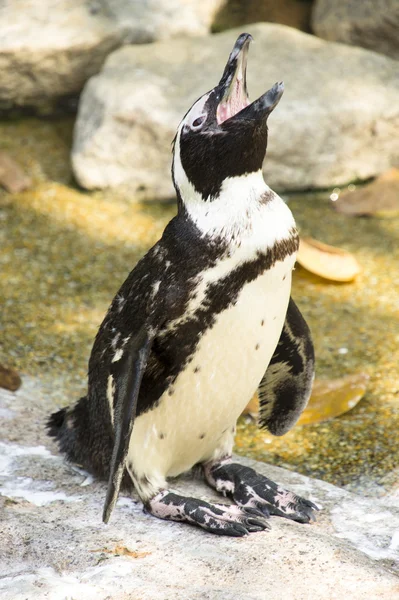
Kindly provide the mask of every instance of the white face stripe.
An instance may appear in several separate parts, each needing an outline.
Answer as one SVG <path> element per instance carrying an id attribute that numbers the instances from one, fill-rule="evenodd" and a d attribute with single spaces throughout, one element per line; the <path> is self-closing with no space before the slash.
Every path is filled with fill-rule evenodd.
<path id="1" fill-rule="evenodd" d="M 209 97 L 209 93 L 202 96 L 192 107 L 186 115 L 183 120 L 179 128 L 179 134 L 182 129 L 186 127 L 191 128 L 194 121 L 198 118 L 204 114 L 204 106 Z"/>
<path id="2" fill-rule="evenodd" d="M 185 123 L 185 119 L 180 125 L 177 132 L 174 149 L 173 166 L 173 176 L 175 183 L 179 189 L 183 201 L 185 206 L 193 200 L 195 199 L 202 200 L 201 195 L 197 193 L 188 179 L 182 165 L 180 157 L 180 142 L 181 132 Z"/>

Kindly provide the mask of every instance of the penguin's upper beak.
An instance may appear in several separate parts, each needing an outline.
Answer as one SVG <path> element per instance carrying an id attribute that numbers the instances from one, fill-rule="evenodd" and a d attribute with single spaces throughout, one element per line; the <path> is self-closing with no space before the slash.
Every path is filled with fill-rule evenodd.
<path id="1" fill-rule="evenodd" d="M 243 33 L 238 38 L 229 57 L 221 79 L 218 86 L 221 94 L 221 99 L 217 107 L 216 116 L 219 126 L 227 120 L 236 119 L 240 119 L 261 120 L 266 119 L 278 103 L 284 91 L 284 82 L 277 83 L 269 90 L 254 102 L 250 103 L 247 90 L 246 77 L 247 61 L 249 45 L 253 39 L 251 35 L 247 33 Z"/>

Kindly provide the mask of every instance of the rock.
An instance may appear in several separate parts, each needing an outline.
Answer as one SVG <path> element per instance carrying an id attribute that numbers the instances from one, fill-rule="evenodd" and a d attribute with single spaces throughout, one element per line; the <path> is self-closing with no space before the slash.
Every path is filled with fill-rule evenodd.
<path id="1" fill-rule="evenodd" d="M 379 176 L 372 182 L 363 187 L 359 187 L 354 189 L 344 191 L 333 204 L 334 208 L 341 213 L 353 216 L 358 216 L 365 215 L 381 217 L 391 217 L 399 215 L 399 169 L 393 168 Z"/>
<path id="2" fill-rule="evenodd" d="M 311 525 L 304 525 L 277 518 L 271 518 L 272 530 L 239 539 L 217 537 L 183 524 L 163 522 L 143 513 L 142 508 L 135 498 L 121 497 L 107 526 L 100 523 L 106 485 L 67 463 L 58 455 L 55 445 L 45 434 L 43 424 L 61 382 L 54 382 L 53 390 L 44 389 L 39 381 L 26 378 L 22 389 L 14 394 L 0 390 L 0 409 L 9 413 L 0 423 L 2 441 L 0 451 L 2 521 L 0 531 L 0 597 L 4 600 L 83 598 L 87 600 L 118 600 L 137 597 L 141 600 L 170 599 L 254 600 L 291 598 L 296 600 L 346 598 L 353 600 L 392 599 L 399 595 L 399 581 L 396 574 L 399 570 L 399 499 L 391 499 L 390 504 L 382 500 L 363 498 L 323 482 L 282 469 L 240 458 L 241 463 L 254 467 L 298 493 L 308 497 L 322 506 L 318 521 Z M 189 475 L 172 483 L 178 491 L 212 500 L 219 498 L 202 482 Z"/>
<path id="3" fill-rule="evenodd" d="M 312 4 L 312 0 L 279 0 L 279 2 L 272 0 L 227 0 L 216 14 L 214 20 L 212 27 L 212 31 L 217 32 L 236 27 L 263 21 L 282 24 L 308 32 L 310 31 L 310 21 Z"/>
<path id="4" fill-rule="evenodd" d="M 10 367 L 7 367 L 1 364 L 0 365 L 0 387 L 12 391 L 16 391 L 20 387 L 22 382 L 20 377 L 16 370 Z"/>
<path id="5" fill-rule="evenodd" d="M 203 35 L 209 30 L 214 14 L 224 0 L 203 0 L 199 3 L 195 0 L 92 0 L 51 0 L 41 3 L 36 0 L 10 0 L 0 5 L 0 69 L 2 76 L 0 91 L 0 112 L 23 106 L 39 107 L 42 112 L 51 111 L 56 102 L 66 96 L 78 94 L 86 80 L 98 71 L 109 52 L 124 43 L 141 43 L 178 36 Z"/>
<path id="6" fill-rule="evenodd" d="M 320 37 L 325 39 L 363 47 L 386 55 L 395 59 L 399 59 L 399 3 L 395 0 L 334 0 L 316 0 L 313 6 L 311 22 L 313 31 Z"/>
<path id="7" fill-rule="evenodd" d="M 32 181 L 30 177 L 24 173 L 20 166 L 5 152 L 0 152 L 0 183 L 9 193 L 18 193 L 28 188 L 32 185 Z"/>
<path id="8" fill-rule="evenodd" d="M 293 190 L 328 187 L 354 180 L 365 179 L 385 170 L 399 160 L 399 81 L 396 61 L 365 50 L 328 42 L 281 25 L 257 24 L 247 28 L 256 40 L 249 57 L 248 82 L 250 95 L 253 100 L 278 81 L 285 79 L 285 94 L 269 121 L 269 147 L 264 169 L 267 182 L 278 190 Z M 80 184 L 88 189 L 127 185 L 136 197 L 159 199 L 174 196 L 170 173 L 172 140 L 179 122 L 193 101 L 217 84 L 236 36 L 242 31 L 238 29 L 200 39 L 182 39 L 145 46 L 132 46 L 119 49 L 108 58 L 100 74 L 92 78 L 87 84 L 82 95 L 75 130 L 72 157 L 73 170 Z"/>

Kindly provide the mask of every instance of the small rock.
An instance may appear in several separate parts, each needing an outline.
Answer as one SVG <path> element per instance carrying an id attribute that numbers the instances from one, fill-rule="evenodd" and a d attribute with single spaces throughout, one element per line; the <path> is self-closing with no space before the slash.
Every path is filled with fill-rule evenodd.
<path id="1" fill-rule="evenodd" d="M 50 111 L 55 101 L 80 92 L 86 80 L 98 71 L 109 52 L 125 43 L 144 43 L 177 36 L 204 35 L 209 30 L 213 16 L 224 0 L 146 0 L 48 0 L 42 3 L 35 0 L 9 0 L 0 4 L 0 68 L 2 75 L 0 91 L 0 112 L 23 106 L 40 107 L 44 113 Z"/>
<path id="2" fill-rule="evenodd" d="M 19 375 L 16 370 L 10 367 L 6 367 L 0 364 L 0 387 L 7 389 L 11 391 L 17 391 L 21 385 L 22 381 Z"/>
<path id="3" fill-rule="evenodd" d="M 256 42 L 251 49 L 248 64 L 248 86 L 251 99 L 256 99 L 277 81 L 285 80 L 285 93 L 278 107 L 269 118 L 270 137 L 264 172 L 268 184 L 279 190 L 323 188 L 369 178 L 393 166 L 399 159 L 399 83 L 397 61 L 362 49 L 327 42 L 285 26 L 261 23 L 248 27 Z M 149 45 L 123 47 L 109 56 L 101 73 L 88 82 L 81 97 L 75 130 L 72 157 L 73 170 L 80 184 L 89 189 L 125 185 L 136 196 L 155 199 L 169 198 L 175 196 L 170 176 L 171 156 L 171 143 L 181 118 L 196 99 L 217 84 L 240 28 L 204 38 L 181 39 Z"/>
<path id="4" fill-rule="evenodd" d="M 333 0 L 316 0 L 313 6 L 312 15 L 312 28 L 316 35 L 327 40 L 341 42 L 366 48 L 386 55 L 395 59 L 399 59 L 399 2 L 395 0 Z"/>
<path id="5" fill-rule="evenodd" d="M 399 214 L 399 169 L 393 168 L 378 177 L 371 183 L 363 187 L 360 187 L 351 191 L 349 190 L 342 193 L 333 205 L 337 211 L 351 216 L 370 215 L 382 217 L 391 217 Z"/>

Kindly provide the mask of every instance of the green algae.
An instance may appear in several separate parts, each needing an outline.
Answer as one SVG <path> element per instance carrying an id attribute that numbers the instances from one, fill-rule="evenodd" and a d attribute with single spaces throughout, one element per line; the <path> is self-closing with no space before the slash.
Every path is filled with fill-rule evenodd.
<path id="1" fill-rule="evenodd" d="M 175 205 L 133 203 L 127 194 L 119 191 L 84 192 L 75 185 L 68 160 L 74 121 L 68 117 L 55 122 L 30 119 L 0 124 L 0 147 L 19 163 L 34 180 L 33 189 L 13 196 L 0 189 L 0 294 L 2 298 L 0 349 L 0 362 L 16 367 L 22 374 L 39 376 L 48 387 L 62 386 L 72 399 L 84 389 L 88 356 L 97 329 L 113 296 L 138 259 L 160 236 L 164 227 L 175 212 Z M 293 295 L 310 324 L 315 341 L 318 378 L 332 378 L 364 370 L 371 377 L 366 397 L 350 412 L 327 423 L 296 427 L 282 438 L 274 438 L 245 418 L 240 418 L 236 447 L 238 453 L 318 477 L 339 485 L 378 494 L 397 486 L 399 477 L 396 472 L 399 455 L 396 433 L 399 426 L 399 278 L 398 263 L 399 219 L 353 219 L 333 212 L 327 193 L 293 195 L 288 200 L 302 234 L 353 252 L 364 270 L 354 283 L 334 284 L 313 276 L 298 266 L 294 272 Z"/>

